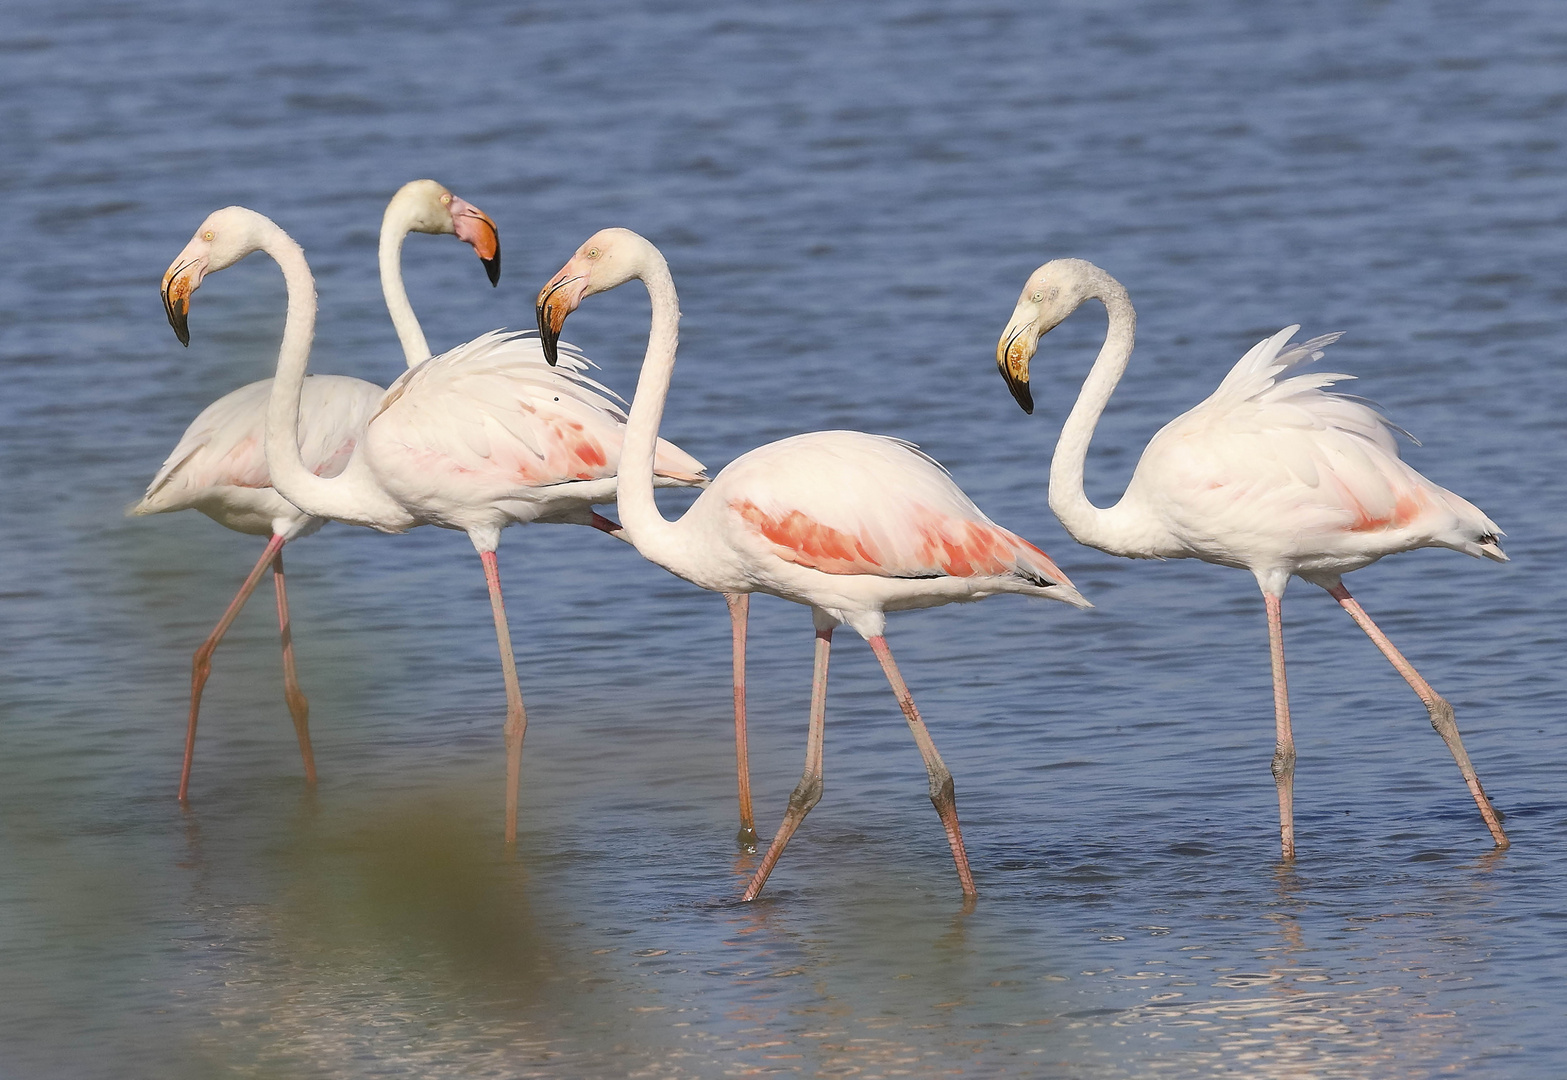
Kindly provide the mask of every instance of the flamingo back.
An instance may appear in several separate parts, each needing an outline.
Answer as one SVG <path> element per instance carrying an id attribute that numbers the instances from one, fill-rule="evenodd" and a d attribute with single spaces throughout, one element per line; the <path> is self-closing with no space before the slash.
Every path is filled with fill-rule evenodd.
<path id="1" fill-rule="evenodd" d="M 531 489 L 613 478 L 618 470 L 626 416 L 615 394 L 586 374 L 592 362 L 563 342 L 557 367 L 547 364 L 536 332 L 493 331 L 410 369 L 389 388 L 369 424 L 367 437 L 373 442 L 372 466 L 381 482 L 404 498 L 473 506 L 525 495 Z M 660 439 L 655 467 L 660 476 L 692 486 L 707 481 L 702 464 L 669 442 Z"/>
<path id="2" fill-rule="evenodd" d="M 1041 587 L 1072 584 L 1043 551 L 987 518 L 938 463 L 903 440 L 851 431 L 809 433 L 775 442 L 744 455 L 722 471 L 703 501 L 717 499 L 730 510 L 733 526 L 783 560 L 831 574 L 905 578 L 1010 577 Z"/>
<path id="3" fill-rule="evenodd" d="M 1279 377 L 1294 367 L 1318 359 L 1338 333 L 1289 344 L 1297 325 L 1259 343 L 1239 361 L 1211 397 L 1161 430 L 1148 445 L 1127 493 L 1136 501 L 1158 509 L 1178 537 L 1212 556 L 1216 547 L 1231 549 L 1223 560 L 1253 567 L 1273 556 L 1306 569 L 1330 567 L 1339 559 L 1358 565 L 1394 551 L 1432 545 L 1452 547 L 1476 555 L 1502 559 L 1497 525 L 1469 502 L 1424 477 L 1401 459 L 1393 432 L 1402 431 L 1364 401 L 1327 389 L 1354 376 L 1328 372 Z"/>
<path id="4" fill-rule="evenodd" d="M 227 489 L 269 489 L 271 485 L 264 452 L 264 426 L 272 379 L 266 379 L 243 386 L 213 402 L 194 419 L 150 483 L 142 499 L 128 510 L 135 517 L 187 509 Z M 320 375 L 306 378 L 302 391 L 299 440 L 304 463 L 319 476 L 337 476 L 347 463 L 383 390 L 370 382 L 342 376 Z"/>

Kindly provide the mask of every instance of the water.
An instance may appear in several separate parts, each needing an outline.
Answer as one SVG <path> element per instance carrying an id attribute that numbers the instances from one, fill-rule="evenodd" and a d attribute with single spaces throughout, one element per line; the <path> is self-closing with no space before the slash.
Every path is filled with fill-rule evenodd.
<path id="1" fill-rule="evenodd" d="M 1554 1077 L 1562 1062 L 1567 871 L 1561 747 L 1564 496 L 1560 462 L 1567 30 L 1554 3 L 1053 4 L 709 5 L 212 4 L 8 3 L 0 27 L 0 364 L 4 364 L 0 797 L 0 1071 L 5 1077 L 934 1075 L 1088 1077 Z M 714 467 L 762 440 L 835 425 L 896 433 L 925 445 L 991 515 L 1047 547 L 1099 607 L 1086 613 L 1012 599 L 894 617 L 890 639 L 954 774 L 981 901 L 965 913 L 916 753 L 869 652 L 850 635 L 834 655 L 825 794 L 757 905 L 733 905 L 753 858 L 735 851 L 724 605 L 586 530 L 513 529 L 501 550 L 530 719 L 518 853 L 500 852 L 502 690 L 479 566 L 463 536 L 427 529 L 399 538 L 333 528 L 289 550 L 296 632 L 323 783 L 307 796 L 280 691 L 270 601 L 258 597 L 216 657 L 188 812 L 174 802 L 189 658 L 260 547 L 193 514 L 129 521 L 119 516 L 202 404 L 269 371 L 282 316 L 280 275 L 257 258 L 208 283 L 193 308 L 191 350 L 176 345 L 155 295 L 160 274 L 207 211 L 237 201 L 275 216 L 309 251 L 323 302 L 314 368 L 387 382 L 401 365 L 374 278 L 374 230 L 391 191 L 424 174 L 437 177 L 499 221 L 506 273 L 496 292 L 458 244 L 413 238 L 405 256 L 412 297 L 437 348 L 497 325 L 528 326 L 534 291 L 591 231 L 615 223 L 642 230 L 669 254 L 687 317 L 665 433 Z M 1495 855 L 1455 769 L 1413 696 L 1328 599 L 1297 584 L 1285 605 L 1299 746 L 1297 867 L 1279 868 L 1262 604 L 1246 575 L 1198 564 L 1129 564 L 1072 545 L 1044 506 L 1047 453 L 1104 327 L 1086 310 L 1046 339 L 1035 367 L 1036 417 L 1015 409 L 990 357 L 1026 273 L 1062 254 L 1092 258 L 1125 281 L 1141 314 L 1141 344 L 1088 463 L 1090 494 L 1110 502 L 1156 427 L 1205 396 L 1244 348 L 1287 323 L 1347 331 L 1332 360 L 1425 442 L 1409 459 L 1502 522 L 1514 562 L 1498 568 L 1437 550 L 1399 557 L 1353 578 L 1357 596 L 1456 707 L 1468 746 L 1515 843 Z M 805 612 L 762 597 L 753 606 L 753 764 L 764 833 L 799 775 L 812 640 Z M 647 303 L 628 288 L 574 317 L 570 334 L 629 392 Z"/>

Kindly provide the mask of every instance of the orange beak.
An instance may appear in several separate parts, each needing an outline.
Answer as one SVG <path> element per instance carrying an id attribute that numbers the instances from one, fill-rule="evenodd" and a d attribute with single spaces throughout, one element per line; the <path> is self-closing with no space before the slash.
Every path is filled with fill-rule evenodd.
<path id="1" fill-rule="evenodd" d="M 558 357 L 557 346 L 561 330 L 568 315 L 578 307 L 586 291 L 588 280 L 586 273 L 577 273 L 573 259 L 540 292 L 536 306 L 536 320 L 545 356 L 551 367 L 556 364 Z"/>
<path id="2" fill-rule="evenodd" d="M 170 266 L 163 277 L 161 291 L 167 318 L 181 345 L 189 346 L 188 315 L 191 296 L 200 285 L 207 266 L 207 256 L 203 250 L 193 254 L 191 249 L 197 245 L 198 241 L 192 241 Z"/>
<path id="3" fill-rule="evenodd" d="M 997 366 L 1015 400 L 1026 413 L 1031 415 L 1035 408 L 1029 383 L 1030 361 L 1037 348 L 1039 334 L 1036 326 L 1026 321 L 1020 322 L 1015 315 L 1013 323 L 1009 325 L 998 343 L 996 354 Z"/>
<path id="4" fill-rule="evenodd" d="M 490 217 L 473 205 L 453 195 L 450 207 L 454 230 L 459 239 L 469 244 L 479 257 L 493 286 L 497 285 L 500 273 L 500 253 L 497 227 Z"/>

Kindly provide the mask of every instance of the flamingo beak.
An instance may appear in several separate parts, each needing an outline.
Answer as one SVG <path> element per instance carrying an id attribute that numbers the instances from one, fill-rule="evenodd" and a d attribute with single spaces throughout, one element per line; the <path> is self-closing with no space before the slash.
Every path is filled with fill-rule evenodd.
<path id="1" fill-rule="evenodd" d="M 1026 413 L 1032 415 L 1034 403 L 1029 385 L 1029 364 L 1036 350 L 1040 334 L 1037 322 L 1032 319 L 1019 319 L 1016 314 L 997 344 L 996 364 L 1014 398 Z"/>
<path id="2" fill-rule="evenodd" d="M 578 307 L 586 291 L 588 279 L 585 274 L 575 273 L 573 263 L 569 262 L 540 292 L 536 306 L 536 320 L 546 360 L 552 367 L 557 363 L 559 335 L 567 316 Z"/>
<path id="3" fill-rule="evenodd" d="M 454 231 L 458 238 L 471 246 L 479 257 L 493 286 L 498 285 L 501 265 L 497 226 L 490 217 L 473 205 L 453 195 L 450 207 Z"/>
<path id="4" fill-rule="evenodd" d="M 188 316 L 191 296 L 200 285 L 206 271 L 208 260 L 204 250 L 192 251 L 200 241 L 193 241 L 174 261 L 167 270 L 162 281 L 161 292 L 167 318 L 181 345 L 189 347 Z"/>

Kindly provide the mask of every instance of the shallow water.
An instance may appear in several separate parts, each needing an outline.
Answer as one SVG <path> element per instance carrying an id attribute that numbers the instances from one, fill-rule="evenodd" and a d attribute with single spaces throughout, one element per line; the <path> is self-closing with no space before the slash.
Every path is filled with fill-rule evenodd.
<path id="1" fill-rule="evenodd" d="M 0 363 L 3 367 L 0 550 L 0 1076 L 933 1076 L 1556 1077 L 1562 1061 L 1567 875 L 1561 733 L 1564 498 L 1560 462 L 1567 30 L 1555 4 L 1198 4 L 532 5 L 509 14 L 468 5 L 64 3 L 7 7 L 0 25 Z M 628 224 L 664 247 L 682 293 L 682 354 L 664 432 L 715 468 L 752 444 L 800 431 L 846 425 L 918 440 L 992 516 L 1045 546 L 1098 606 L 1086 613 L 1011 598 L 895 617 L 889 637 L 951 768 L 982 898 L 965 912 L 914 748 L 868 650 L 845 633 L 833 659 L 825 794 L 756 905 L 732 904 L 755 858 L 735 850 L 725 609 L 604 536 L 559 528 L 512 530 L 500 553 L 530 716 L 516 857 L 500 851 L 503 696 L 479 566 L 463 536 L 428 529 L 394 538 L 334 527 L 289 550 L 295 633 L 323 782 L 306 794 L 280 691 L 270 600 L 258 598 L 217 655 L 188 810 L 175 802 L 189 657 L 260 548 L 193 514 L 129 521 L 119 516 L 202 404 L 270 370 L 284 298 L 276 268 L 256 258 L 205 285 L 181 351 L 156 300 L 157 278 L 207 211 L 237 201 L 275 216 L 309 251 L 323 302 L 314 367 L 387 382 L 401 366 L 374 277 L 375 226 L 393 189 L 431 174 L 497 218 L 506 259 L 499 291 L 451 241 L 409 241 L 409 289 L 437 348 L 496 325 L 528 326 L 535 289 L 594 228 Z M 1285 607 L 1298 742 L 1296 866 L 1278 866 L 1264 615 L 1247 575 L 1202 565 L 1121 562 L 1071 544 L 1044 506 L 1045 461 L 1104 326 L 1087 310 L 1048 337 L 1035 364 L 1036 416 L 1015 409 L 990 357 L 1025 274 L 1061 254 L 1093 258 L 1125 281 L 1141 314 L 1141 346 L 1095 442 L 1089 492 L 1110 502 L 1158 425 L 1203 397 L 1247 346 L 1286 323 L 1348 331 L 1330 359 L 1424 442 L 1408 459 L 1484 507 L 1509 533 L 1506 567 L 1419 551 L 1351 578 L 1356 594 L 1457 709 L 1467 745 L 1515 843 L 1497 854 L 1416 699 L 1328 599 L 1297 583 Z M 798 777 L 812 645 L 805 612 L 762 597 L 752 607 L 752 765 L 765 833 Z M 647 318 L 645 300 L 625 289 L 574 317 L 570 333 L 628 393 Z"/>

